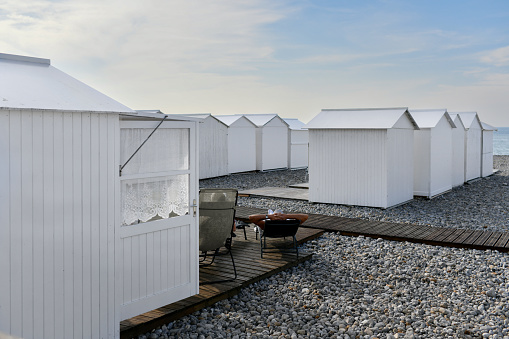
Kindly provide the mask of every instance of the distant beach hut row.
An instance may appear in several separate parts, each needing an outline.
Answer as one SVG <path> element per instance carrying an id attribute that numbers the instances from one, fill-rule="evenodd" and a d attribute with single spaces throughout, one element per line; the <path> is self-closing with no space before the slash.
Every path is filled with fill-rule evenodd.
<path id="1" fill-rule="evenodd" d="M 450 113 L 445 109 L 421 110 L 409 110 L 405 108 L 373 109 L 323 110 L 305 126 L 309 131 L 309 199 L 313 202 L 319 202 L 387 208 L 410 201 L 415 196 L 433 197 L 448 191 L 454 187 L 475 179 L 493 174 L 493 127 L 486 124 L 482 124 L 476 112 L 466 112 Z"/>
<path id="2" fill-rule="evenodd" d="M 207 114 L 196 114 L 192 115 L 185 115 L 200 120 L 199 130 L 200 148 L 199 152 L 200 164 L 200 179 L 215 177 L 236 173 L 254 171 L 264 171 L 291 168 L 290 169 L 306 168 L 308 164 L 308 131 L 304 128 L 304 124 L 297 119 L 283 119 L 276 114 L 215 115 Z"/>

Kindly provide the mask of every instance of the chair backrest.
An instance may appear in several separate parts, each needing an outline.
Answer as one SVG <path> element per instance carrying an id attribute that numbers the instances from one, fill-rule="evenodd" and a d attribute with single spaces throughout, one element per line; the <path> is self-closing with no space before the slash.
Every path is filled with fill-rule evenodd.
<path id="1" fill-rule="evenodd" d="M 199 196 L 199 251 L 206 251 L 214 250 L 225 245 L 226 240 L 231 236 L 235 214 L 235 208 L 237 201 L 238 191 L 235 189 L 201 189 Z"/>
<path id="2" fill-rule="evenodd" d="M 279 237 L 285 237 L 294 236 L 297 232 L 300 225 L 300 221 L 296 219 L 288 219 L 284 220 L 265 220 L 265 223 L 263 233 L 264 237 L 270 237 L 274 238 Z"/>

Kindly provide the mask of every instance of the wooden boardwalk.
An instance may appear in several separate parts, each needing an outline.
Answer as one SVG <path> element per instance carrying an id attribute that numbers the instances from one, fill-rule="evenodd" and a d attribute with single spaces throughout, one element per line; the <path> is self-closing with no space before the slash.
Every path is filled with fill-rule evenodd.
<path id="1" fill-rule="evenodd" d="M 503 252 L 509 252 L 509 232 L 482 231 L 478 230 L 474 231 L 461 229 L 433 227 L 411 224 L 371 221 L 367 220 L 314 214 L 310 214 L 308 219 L 303 225 L 304 227 L 320 229 L 333 232 L 339 232 L 343 235 L 351 235 L 356 236 L 361 235 L 376 238 L 382 238 L 391 240 L 404 241 L 451 247 L 470 248 L 485 250 L 497 250 Z M 266 209 L 251 208 L 239 206 L 236 213 L 237 217 L 244 218 L 251 214 L 261 214 L 266 213 Z"/>
<path id="2" fill-rule="evenodd" d="M 150 331 L 155 328 L 206 307 L 210 306 L 216 302 L 238 294 L 242 288 L 310 259 L 313 254 L 300 252 L 298 259 L 294 253 L 264 253 L 264 258 L 260 259 L 260 246 L 259 241 L 255 239 L 253 228 L 249 227 L 245 230 L 249 240 L 244 240 L 244 234 L 242 230 L 237 230 L 232 249 L 238 275 L 237 280 L 230 282 L 201 285 L 199 294 L 121 322 L 120 327 L 120 338 L 132 338 Z M 208 267 L 200 268 L 200 283 L 212 280 L 221 280 L 233 277 L 233 268 L 229 254 L 217 258 L 214 264 Z M 309 228 L 300 228 L 297 234 L 297 239 L 299 244 L 316 238 L 323 234 L 323 231 Z M 283 246 L 290 244 L 290 240 L 269 239 L 267 245 Z"/>

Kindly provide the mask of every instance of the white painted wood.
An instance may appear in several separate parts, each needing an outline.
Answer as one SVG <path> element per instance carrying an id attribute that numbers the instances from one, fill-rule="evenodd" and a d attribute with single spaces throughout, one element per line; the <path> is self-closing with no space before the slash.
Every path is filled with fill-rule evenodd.
<path id="1" fill-rule="evenodd" d="M 306 168 L 308 165 L 308 156 L 309 134 L 308 130 L 304 128 L 305 124 L 301 122 L 296 119 L 282 119 L 289 125 L 288 140 L 288 168 L 294 169 L 301 168 Z"/>
<path id="2" fill-rule="evenodd" d="M 325 117 L 321 117 L 307 125 L 309 129 L 309 200 L 315 202 L 368 206 L 386 208 L 409 201 L 413 195 L 413 132 L 416 127 L 415 122 L 405 109 L 400 111 L 398 116 L 394 116 L 394 109 L 389 109 L 388 114 L 391 128 L 385 129 L 380 127 L 363 129 L 359 128 L 359 123 L 347 117 L 340 117 L 339 121 L 350 122 L 354 127 L 346 129 L 342 128 L 338 125 L 330 125 L 337 121 L 335 114 L 350 115 L 360 113 L 356 110 L 340 111 L 336 112 L 326 111 Z M 378 110 L 377 120 L 385 114 L 385 110 Z M 366 116 L 372 116 L 375 110 L 369 110 Z M 371 126 L 373 122 L 367 122 L 367 127 Z"/>
<path id="3" fill-rule="evenodd" d="M 485 177 L 493 174 L 493 135 L 495 128 L 485 123 L 482 123 L 482 176 Z"/>
<path id="4" fill-rule="evenodd" d="M 453 188 L 464 184 L 465 180 L 465 128 L 461 119 L 459 115 L 455 114 L 451 116 L 456 126 L 452 131 L 452 182 Z"/>
<path id="5" fill-rule="evenodd" d="M 84 289 L 83 264 L 83 240 L 82 236 L 83 228 L 83 204 L 73 204 L 73 218 L 72 222 L 73 236 L 72 244 L 73 248 L 73 275 L 72 279 L 73 287 L 73 310 L 68 312 L 73 314 L 72 324 L 73 328 L 73 333 L 71 337 L 78 337 L 83 336 L 83 293 Z M 72 201 L 82 201 L 83 197 L 82 179 L 83 177 L 83 162 L 82 164 L 83 148 L 82 143 L 87 142 L 87 136 L 83 135 L 82 126 L 87 123 L 84 117 L 85 114 L 73 114 L 72 119 L 72 165 L 73 169 L 72 188 Z"/>
<path id="6" fill-rule="evenodd" d="M 33 269 L 34 265 L 33 260 L 34 256 L 33 249 L 33 200 L 31 195 L 33 187 L 33 177 L 32 173 L 33 163 L 32 159 L 33 147 L 33 133 L 26 133 L 21 140 L 21 178 L 21 192 L 23 211 L 21 219 L 22 239 L 21 245 L 22 259 L 22 310 L 23 322 L 27 322 L 31 326 L 23 326 L 22 337 L 34 337 L 34 327 L 33 329 L 34 316 L 32 306 L 34 302 L 33 287 Z M 23 111 L 21 114 L 21 133 L 26 130 L 32 131 L 33 125 L 32 126 L 33 117 L 31 111 Z"/>
<path id="7" fill-rule="evenodd" d="M 33 171 L 33 190 L 32 194 L 33 206 L 33 244 L 34 262 L 33 291 L 34 295 L 33 306 L 34 321 L 33 322 L 34 333 L 41 333 L 41 329 L 44 329 L 44 324 L 43 317 L 36 315 L 44 313 L 44 258 L 42 254 L 44 253 L 44 225 L 43 221 L 44 209 L 44 180 L 42 164 L 44 163 L 44 131 L 40 128 L 33 128 L 33 164 L 36 164 Z M 43 113 L 40 111 L 33 111 L 33 126 L 43 126 Z"/>
<path id="8" fill-rule="evenodd" d="M 452 130 L 455 126 L 444 108 L 443 110 L 432 110 L 410 111 L 410 112 L 421 129 L 414 131 L 414 195 L 430 198 L 452 189 Z"/>
<path id="9" fill-rule="evenodd" d="M 244 116 L 214 116 L 219 120 L 226 124 L 228 127 L 227 131 L 228 137 L 228 173 L 236 173 L 252 171 L 256 171 L 256 125 L 254 124 Z"/>
<path id="10" fill-rule="evenodd" d="M 413 150 L 413 137 L 414 131 L 408 120 L 405 124 L 401 124 L 408 128 L 397 128 L 387 130 L 387 189 L 388 193 L 387 198 L 387 207 L 393 206 L 407 202 L 413 199 L 413 159 L 414 155 Z"/>
<path id="11" fill-rule="evenodd" d="M 22 293 L 22 218 L 23 212 L 22 208 L 23 204 L 22 189 L 22 145 L 21 141 L 22 137 L 22 125 L 21 112 L 11 112 L 10 121 L 10 156 L 9 160 L 10 166 L 10 216 L 10 248 L 11 268 L 10 272 L 11 286 L 10 295 L 11 299 L 10 303 L 11 329 L 11 334 L 22 337 L 23 335 Z M 5 291 L 1 291 L 0 293 L 5 293 Z"/>
<path id="12" fill-rule="evenodd" d="M 107 195 L 108 187 L 114 187 L 118 169 L 114 154 L 119 142 L 108 145 L 109 134 L 118 135 L 118 115 L 108 115 L 73 112 L 54 112 L 35 110 L 0 110 L 3 131 L 0 150 L 2 159 L 7 155 L 6 166 L 0 166 L 2 180 L 8 180 L 7 193 L 1 196 L 8 211 L 9 220 L 1 230 L 9 256 L 8 270 L 9 285 L 1 279 L 0 300 L 0 312 L 8 312 L 9 316 L 2 317 L 0 331 L 24 338 L 107 337 L 113 338 L 119 335 L 119 325 L 114 323 L 115 309 L 114 298 L 108 296 L 115 291 L 114 276 L 108 267 L 114 272 L 114 252 L 109 250 L 107 231 L 113 239 L 114 226 L 117 221 L 115 208 L 107 205 L 116 203 Z M 97 255 L 91 253 L 95 241 Z M 98 125 L 113 122 L 109 127 Z M 97 202 L 93 208 L 89 206 L 93 201 Z M 94 228 L 93 222 L 99 226 Z"/>
<path id="13" fill-rule="evenodd" d="M 62 332 L 65 339 L 74 336 L 74 280 L 74 257 L 75 255 L 73 246 L 74 234 L 73 226 L 74 218 L 73 214 L 74 210 L 73 201 L 73 144 L 71 141 L 73 140 L 73 113 L 65 113 L 63 116 L 63 140 L 68 140 L 63 145 L 63 203 L 64 207 L 63 220 L 63 250 L 65 254 L 63 257 L 63 298 L 64 306 L 63 308 L 64 320 Z"/>
<path id="14" fill-rule="evenodd" d="M 261 171 L 288 168 L 288 126 L 277 114 L 267 115 L 248 114 L 250 115 L 243 115 L 257 125 L 256 134 L 256 170 Z"/>
<path id="15" fill-rule="evenodd" d="M 200 122 L 198 127 L 199 131 L 199 168 L 200 174 L 199 178 L 202 179 L 228 175 L 228 126 L 210 114 L 192 114 L 194 115 L 187 115 L 192 118 L 197 118 Z"/>
<path id="16" fill-rule="evenodd" d="M 328 203 L 380 207 L 387 207 L 386 144 L 386 130 L 324 130 L 310 130 L 309 193 L 309 201 Z"/>
<path id="17" fill-rule="evenodd" d="M 11 247 L 10 226 L 10 168 L 10 161 L 0 161 L 0 187 L 4 188 L 0 190 L 0 259 L 0 272 L 5 272 L 0 275 L 0 331 L 7 333 L 11 333 L 11 307 L 10 302 L 11 280 L 10 276 L 11 268 L 10 245 Z M 0 158 L 5 159 L 10 159 L 10 115 L 8 110 L 0 110 Z"/>
<path id="18" fill-rule="evenodd" d="M 198 293 L 198 227 L 197 220 L 190 207 L 189 214 L 170 218 L 151 221 L 135 225 L 118 227 L 117 236 L 117 242 L 123 255 L 119 259 L 119 277 L 121 281 L 120 321 L 182 299 Z M 198 142 L 197 123 L 185 122 L 166 122 L 158 128 L 185 128 L 189 130 L 189 167 L 182 170 L 176 170 L 170 171 L 175 175 L 184 175 L 188 177 L 190 185 L 188 194 L 189 206 L 198 195 L 197 178 L 197 165 L 198 157 L 197 146 Z M 153 122 L 140 122 L 135 124 L 122 122 L 122 127 L 127 126 L 131 128 L 137 124 L 139 128 L 155 127 Z M 122 175 L 121 180 L 127 180 Z M 126 159 L 121 159 L 122 164 Z"/>
<path id="19" fill-rule="evenodd" d="M 465 139 L 465 182 L 481 177 L 482 145 L 482 130 L 481 123 L 476 112 L 460 112 L 456 114 L 459 114 L 466 128 Z"/>

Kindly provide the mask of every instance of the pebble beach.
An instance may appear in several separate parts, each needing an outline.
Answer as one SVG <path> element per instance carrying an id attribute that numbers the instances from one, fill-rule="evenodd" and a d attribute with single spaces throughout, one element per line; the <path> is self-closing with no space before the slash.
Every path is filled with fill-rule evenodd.
<path id="1" fill-rule="evenodd" d="M 242 290 L 240 294 L 147 333 L 139 338 L 418 338 L 509 338 L 509 254 L 492 251 L 450 248 L 361 237 L 348 237 L 326 232 L 322 237 L 302 245 L 302 250 L 314 253 L 312 259 L 289 270 L 280 273 Z M 417 199 L 405 205 L 386 210 L 372 208 L 316 204 L 279 199 L 239 198 L 239 205 L 266 208 L 278 208 L 288 212 L 311 213 L 441 227 L 509 231 L 509 156 L 494 156 L 494 167 L 499 171 L 492 176 L 462 186 L 431 200 Z M 233 187 L 239 190 L 267 186 L 283 187 L 307 181 L 307 172 L 303 170 L 239 174 L 200 181 L 200 187 Z"/>

